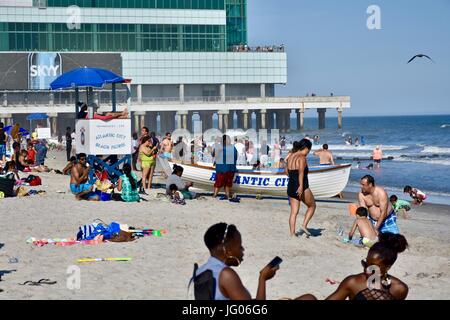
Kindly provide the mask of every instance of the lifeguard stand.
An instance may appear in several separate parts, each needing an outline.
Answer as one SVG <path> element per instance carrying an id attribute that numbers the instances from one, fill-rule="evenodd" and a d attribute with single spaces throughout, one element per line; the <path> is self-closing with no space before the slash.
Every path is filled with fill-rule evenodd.
<path id="1" fill-rule="evenodd" d="M 95 181 L 95 168 L 96 164 L 109 173 L 109 177 L 116 175 L 117 178 L 122 174 L 119 170 L 121 165 L 125 163 L 131 164 L 132 159 L 131 154 L 131 119 L 116 119 L 108 121 L 80 119 L 76 123 L 76 131 L 77 135 L 76 146 L 77 153 L 85 153 L 88 157 L 88 161 L 91 167 L 89 179 L 91 183 Z M 110 155 L 125 156 L 117 162 L 111 165 L 103 161 L 99 156 L 108 156 Z"/>
<path id="2" fill-rule="evenodd" d="M 119 76 L 110 71 L 102 69 L 85 67 L 72 70 L 63 74 L 50 84 L 51 90 L 74 88 L 76 97 L 75 106 L 76 130 L 77 137 L 76 142 L 76 149 L 78 153 L 84 153 L 88 156 L 88 160 L 91 167 L 89 181 L 94 182 L 95 171 L 94 166 L 95 163 L 107 171 L 110 177 L 114 174 L 118 177 L 122 174 L 119 170 L 120 166 L 125 163 L 131 163 L 132 159 L 131 154 L 131 119 L 117 119 L 106 121 L 91 119 L 77 119 L 78 111 L 78 105 L 79 87 L 86 87 L 87 103 L 89 102 L 89 94 L 93 87 L 101 88 L 106 84 L 112 84 L 112 111 L 116 112 L 116 84 L 121 83 L 125 83 L 129 84 L 132 81 Z M 107 164 L 97 156 L 111 155 L 124 156 L 121 160 L 111 165 Z"/>

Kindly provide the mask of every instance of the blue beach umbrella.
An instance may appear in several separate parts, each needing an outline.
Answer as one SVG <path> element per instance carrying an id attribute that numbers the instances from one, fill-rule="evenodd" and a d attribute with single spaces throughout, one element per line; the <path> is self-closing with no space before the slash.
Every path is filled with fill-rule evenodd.
<path id="1" fill-rule="evenodd" d="M 83 67 L 85 68 L 78 68 L 63 74 L 52 82 L 50 85 L 51 89 L 54 90 L 67 88 L 84 87 L 102 87 L 106 84 L 118 83 L 122 83 L 126 80 L 124 78 L 110 71 L 104 69 Z"/>
<path id="2" fill-rule="evenodd" d="M 49 116 L 47 114 L 43 113 L 34 113 L 29 115 L 25 118 L 29 121 L 30 121 L 30 130 L 32 130 L 32 121 L 35 120 L 45 120 L 49 118 Z"/>
<path id="3" fill-rule="evenodd" d="M 88 88 L 96 87 L 99 88 L 103 87 L 106 84 L 112 84 L 113 88 L 113 111 L 115 111 L 115 83 L 125 83 L 126 81 L 124 78 L 110 71 L 104 69 L 96 68 L 91 68 L 86 67 L 82 68 L 78 68 L 70 71 L 63 74 L 52 82 L 50 86 L 52 90 L 72 88 L 75 88 L 76 100 L 78 100 L 78 87 L 86 87 L 88 96 Z M 76 105 L 75 109 L 78 114 L 78 108 Z"/>
<path id="4" fill-rule="evenodd" d="M 49 118 L 49 116 L 47 114 L 43 113 L 33 113 L 35 114 L 31 114 L 26 117 L 26 120 L 30 121 L 37 120 L 44 120 Z"/>
<path id="5" fill-rule="evenodd" d="M 29 133 L 26 129 L 22 128 L 20 128 L 18 132 L 24 136 L 29 135 Z M 12 127 L 14 126 L 7 126 L 3 129 L 7 134 L 11 135 Z"/>

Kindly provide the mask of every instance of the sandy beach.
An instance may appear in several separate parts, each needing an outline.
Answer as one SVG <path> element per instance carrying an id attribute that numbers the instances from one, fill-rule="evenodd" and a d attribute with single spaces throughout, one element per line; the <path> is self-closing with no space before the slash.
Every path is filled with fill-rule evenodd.
<path id="1" fill-rule="evenodd" d="M 241 232 L 245 249 L 244 263 L 237 270 L 245 286 L 255 296 L 259 271 L 276 255 L 284 260 L 275 278 L 268 282 L 267 299 L 293 298 L 304 293 L 312 293 L 322 299 L 338 288 L 325 282 L 327 278 L 340 281 L 349 275 L 362 272 L 360 260 L 366 257 L 367 250 L 340 242 L 337 231 L 341 225 L 347 233 L 353 221 L 347 211 L 348 202 L 355 202 L 356 196 L 347 193 L 344 200 L 332 199 L 318 202 L 316 214 L 310 225 L 316 236 L 309 239 L 304 237 L 292 239 L 288 235 L 289 208 L 287 200 L 269 199 L 260 200 L 245 198 L 238 204 L 211 199 L 190 201 L 184 207 L 155 199 L 135 204 L 112 202 L 89 203 L 76 201 L 68 189 L 69 177 L 52 174 L 40 174 L 43 186 L 32 188 L 46 191 L 45 195 L 22 198 L 0 199 L 0 273 L 2 277 L 0 299 L 188 299 L 187 286 L 195 262 L 202 264 L 209 256 L 202 238 L 208 227 L 219 222 L 235 224 Z M 410 249 L 400 255 L 391 272 L 410 286 L 409 299 L 450 299 L 450 213 L 449 207 L 427 204 L 413 209 L 410 220 L 399 219 L 400 229 L 410 243 Z M 108 223 L 115 221 L 137 227 L 165 229 L 168 233 L 162 237 L 146 237 L 130 243 L 106 243 L 98 245 L 80 245 L 61 247 L 51 245 L 40 247 L 25 243 L 28 238 L 64 238 L 75 237 L 80 225 L 91 223 L 96 218 Z M 81 289 L 73 290 L 67 289 L 67 268 L 76 264 L 81 268 Z M 77 264 L 76 260 L 85 257 L 101 258 L 112 257 L 131 257 L 131 262 L 102 262 Z M 47 164 L 52 168 L 62 169 L 64 152 L 51 152 Z M 30 280 L 36 281 L 44 277 L 58 282 L 54 285 L 24 286 L 18 284 Z M 9 258 L 17 258 L 19 263 L 9 263 Z M 304 208 L 298 220 L 303 219 Z"/>

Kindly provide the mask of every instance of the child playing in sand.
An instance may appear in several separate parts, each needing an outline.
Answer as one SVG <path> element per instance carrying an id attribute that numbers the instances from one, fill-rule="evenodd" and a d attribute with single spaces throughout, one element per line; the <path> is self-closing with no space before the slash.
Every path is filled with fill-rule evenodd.
<path id="1" fill-rule="evenodd" d="M 394 210 L 398 216 L 399 211 L 406 220 L 408 217 L 408 216 L 407 212 L 411 210 L 411 208 L 410 203 L 404 200 L 398 199 L 399 198 L 395 195 L 393 195 L 390 197 L 390 201 Z"/>
<path id="2" fill-rule="evenodd" d="M 349 241 L 351 241 L 355 232 L 356 232 L 357 228 L 361 236 L 358 244 L 366 245 L 364 246 L 370 247 L 379 240 L 378 239 L 374 228 L 372 224 L 368 218 L 368 213 L 367 209 L 363 207 L 359 207 L 356 211 L 357 218 L 356 219 L 349 234 Z"/>
<path id="3" fill-rule="evenodd" d="M 186 203 L 183 195 L 179 190 L 176 184 L 171 184 L 169 188 L 169 193 L 172 200 L 172 203 L 177 204 L 185 205 Z"/>
<path id="4" fill-rule="evenodd" d="M 413 200 L 413 204 L 418 205 L 422 205 L 424 200 L 428 199 L 427 198 L 427 195 L 418 189 L 417 188 L 413 188 L 410 186 L 405 186 L 404 191 L 404 193 L 408 193 L 411 197 Z"/>

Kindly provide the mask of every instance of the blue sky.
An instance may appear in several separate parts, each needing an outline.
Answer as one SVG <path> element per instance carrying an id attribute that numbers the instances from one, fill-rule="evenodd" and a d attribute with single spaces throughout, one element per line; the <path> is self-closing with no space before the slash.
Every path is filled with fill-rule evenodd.
<path id="1" fill-rule="evenodd" d="M 276 94 L 282 96 L 298 96 L 313 92 L 319 95 L 329 95 L 331 91 L 336 95 L 350 95 L 352 99 L 352 110 L 345 113 L 353 115 L 406 115 L 429 114 L 450 114 L 450 0 L 432 0 L 428 1 L 404 0 L 248 0 L 248 33 L 250 46 L 269 44 L 285 44 L 288 56 L 288 85 L 276 87 Z M 367 25 L 367 8 L 371 5 L 378 5 L 381 10 L 381 30 L 368 30 Z M 424 59 L 416 60 L 410 64 L 405 64 L 411 57 L 419 53 L 427 54 L 435 60 L 436 64 Z"/>

